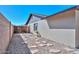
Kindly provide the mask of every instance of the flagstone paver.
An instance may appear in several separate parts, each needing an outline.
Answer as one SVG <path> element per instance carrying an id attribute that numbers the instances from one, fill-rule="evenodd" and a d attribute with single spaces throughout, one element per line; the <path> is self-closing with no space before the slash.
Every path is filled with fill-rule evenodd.
<path id="1" fill-rule="evenodd" d="M 49 52 L 51 53 L 55 53 L 56 54 L 61 52 L 61 50 L 57 49 L 50 49 Z"/>
<path id="2" fill-rule="evenodd" d="M 72 53 L 71 49 L 72 50 L 75 50 L 71 48 L 62 44 L 58 43 L 48 39 L 40 37 L 38 37 L 35 35 L 27 33 L 28 34 L 24 33 L 26 34 L 21 34 L 21 35 L 25 41 L 27 38 L 28 47 L 29 47 L 31 51 L 35 49 L 36 51 L 36 49 L 40 50 L 36 53 L 34 54 L 48 54 L 52 53 L 59 54 L 65 54 Z M 30 45 L 33 46 L 35 47 L 30 47 Z"/>
<path id="3" fill-rule="evenodd" d="M 38 53 L 39 50 L 37 49 L 33 49 L 35 50 L 31 50 L 32 54 L 34 54 Z"/>
<path id="4" fill-rule="evenodd" d="M 71 48 L 62 44 L 58 43 L 48 39 L 40 37 L 38 37 L 35 35 L 28 33 L 20 33 L 18 34 L 14 34 L 13 38 L 12 39 L 8 49 L 7 48 L 8 53 L 17 54 L 31 54 L 29 53 L 36 54 L 70 54 L 68 53 L 72 54 L 70 53 L 76 54 L 77 52 L 78 51 L 73 48 Z"/>

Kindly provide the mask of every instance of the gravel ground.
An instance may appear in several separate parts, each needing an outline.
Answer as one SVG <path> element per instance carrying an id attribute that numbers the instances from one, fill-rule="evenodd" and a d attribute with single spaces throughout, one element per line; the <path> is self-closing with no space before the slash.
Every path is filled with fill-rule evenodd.
<path id="1" fill-rule="evenodd" d="M 71 53 L 75 54 L 79 53 L 79 50 L 77 50 L 75 49 L 64 45 L 50 40 L 40 37 L 38 37 L 35 35 L 27 33 L 21 33 L 17 34 L 14 34 L 14 35 L 10 44 L 7 50 L 7 54 L 32 54 L 30 53 L 35 54 L 73 54 Z"/>
<path id="2" fill-rule="evenodd" d="M 29 48 L 28 48 L 27 44 L 23 44 L 24 41 L 23 41 L 22 37 L 18 34 L 14 34 L 12 39 L 10 43 L 6 53 L 9 54 L 30 54 L 31 53 Z"/>

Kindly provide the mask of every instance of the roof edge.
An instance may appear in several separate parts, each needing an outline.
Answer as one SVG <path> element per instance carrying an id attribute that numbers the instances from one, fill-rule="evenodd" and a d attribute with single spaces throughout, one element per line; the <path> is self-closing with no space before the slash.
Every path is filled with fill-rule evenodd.
<path id="1" fill-rule="evenodd" d="M 35 15 L 37 14 L 33 14 L 31 13 L 25 25 L 27 25 L 29 22 L 31 17 L 33 16 L 38 17 L 43 19 L 43 17 L 42 16 L 38 16 L 42 14 Z M 45 14 L 44 16 L 46 16 Z"/>
<path id="2" fill-rule="evenodd" d="M 66 11 L 68 11 L 72 9 L 76 9 L 77 7 L 78 6 L 73 6 L 75 7 L 69 8 L 67 9 L 56 13 L 52 15 L 48 16 L 42 19 L 45 19 L 52 16 L 62 13 Z"/>
<path id="3" fill-rule="evenodd" d="M 32 15 L 31 13 L 25 25 L 27 25 L 29 23 L 30 19 L 32 16 Z"/>

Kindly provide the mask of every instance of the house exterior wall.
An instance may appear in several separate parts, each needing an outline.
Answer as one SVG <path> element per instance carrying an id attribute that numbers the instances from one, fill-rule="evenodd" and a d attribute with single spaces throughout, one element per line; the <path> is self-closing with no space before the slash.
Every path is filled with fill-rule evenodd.
<path id="1" fill-rule="evenodd" d="M 53 20 L 54 19 L 48 20 L 47 21 L 50 29 L 74 29 L 75 25 L 75 16 L 73 15 L 73 16 L 64 17 L 57 19 L 55 19 Z"/>
<path id="2" fill-rule="evenodd" d="M 79 48 L 79 10 L 69 10 L 71 11 L 67 11 L 63 13 L 56 15 L 50 16 L 43 20 L 38 21 L 31 23 L 29 23 L 30 29 L 31 32 L 35 34 L 36 34 L 34 30 L 34 23 L 38 23 L 38 31 L 42 37 L 55 41 L 66 45 L 72 47 Z"/>
<path id="3" fill-rule="evenodd" d="M 13 32 L 13 25 L 10 24 L 10 22 L 8 22 L 6 18 L 1 14 L 0 15 L 0 53 L 5 53 L 6 50 L 8 46 L 9 42 L 11 39 Z"/>
<path id="4" fill-rule="evenodd" d="M 61 14 L 53 16 L 51 16 L 47 18 L 46 18 L 49 26 L 51 30 L 52 29 L 74 29 L 75 25 L 75 14 L 74 10 L 70 10 L 72 11 L 67 11 Z"/>
<path id="5" fill-rule="evenodd" d="M 49 29 L 49 27 L 47 21 L 48 20 L 43 20 L 36 22 L 32 23 L 28 26 L 30 26 L 30 31 L 34 34 L 36 34 L 33 29 L 34 29 L 33 25 L 35 24 L 33 23 L 38 23 L 38 31 L 41 36 L 50 40 L 52 40 L 66 45 L 73 47 L 75 47 L 75 29 Z"/>
<path id="6" fill-rule="evenodd" d="M 33 23 L 28 24 L 29 28 L 30 26 L 30 33 L 32 33 L 36 35 L 35 31 L 34 30 L 34 25 L 35 22 Z"/>
<path id="7" fill-rule="evenodd" d="M 75 47 L 75 29 L 49 29 L 49 27 L 46 21 L 45 20 L 43 21 L 38 22 L 39 26 L 38 24 L 38 31 L 41 35 L 43 37 L 57 42 L 64 44 L 68 46 Z"/>
<path id="8" fill-rule="evenodd" d="M 41 20 L 41 18 L 40 17 L 32 16 L 29 23 L 31 23 Z"/>
<path id="9" fill-rule="evenodd" d="M 50 39 L 55 41 L 68 46 L 76 48 L 75 47 L 75 29 L 50 29 L 50 34 L 51 32 Z M 54 39 L 52 39 L 52 38 L 53 38 Z"/>

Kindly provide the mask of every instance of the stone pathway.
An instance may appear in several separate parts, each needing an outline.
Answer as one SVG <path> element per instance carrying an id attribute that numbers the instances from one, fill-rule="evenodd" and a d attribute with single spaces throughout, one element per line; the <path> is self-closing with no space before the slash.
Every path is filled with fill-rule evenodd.
<path id="1" fill-rule="evenodd" d="M 76 50 L 73 48 L 71 48 L 62 44 L 52 41 L 51 40 L 40 37 L 38 37 L 32 34 L 26 33 L 28 34 L 20 34 L 22 37 L 26 45 L 27 43 L 29 48 L 30 48 L 31 52 L 31 53 L 36 54 L 70 54 L 74 52 Z"/>
<path id="2" fill-rule="evenodd" d="M 21 33 L 19 34 L 14 34 L 14 35 L 8 49 L 7 48 L 7 53 L 10 54 L 31 54 L 29 53 L 36 54 L 73 54 L 71 53 L 75 54 L 79 52 L 75 52 L 79 50 L 75 50 L 74 48 L 71 48 L 62 44 L 49 40 L 41 37 L 38 37 L 32 34 L 26 33 Z"/>

